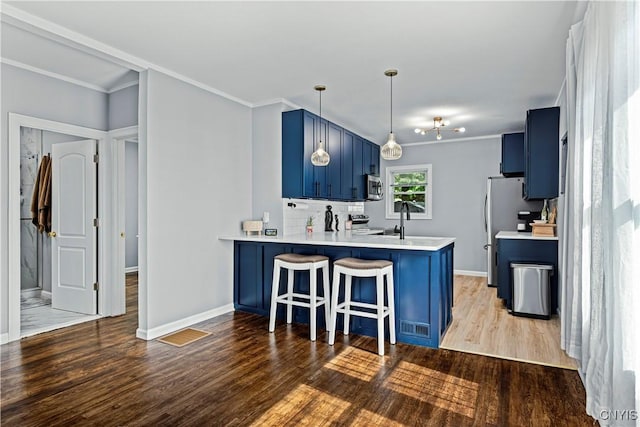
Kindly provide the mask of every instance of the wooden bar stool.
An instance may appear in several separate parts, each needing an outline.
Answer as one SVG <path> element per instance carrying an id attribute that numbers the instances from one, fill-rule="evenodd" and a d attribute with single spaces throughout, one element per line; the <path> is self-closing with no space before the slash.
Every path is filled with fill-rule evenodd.
<path id="1" fill-rule="evenodd" d="M 317 318 L 316 311 L 318 306 L 325 305 L 325 321 L 328 327 L 330 320 L 329 293 L 329 262 L 327 256 L 315 255 L 305 255 L 289 253 L 274 256 L 274 266 L 271 295 L 269 332 L 275 331 L 276 311 L 278 303 L 287 305 L 287 324 L 292 323 L 292 309 L 294 305 L 310 308 L 310 340 L 315 342 Z M 310 286 L 308 295 L 294 292 L 294 273 L 302 270 L 310 272 Z M 281 268 L 288 269 L 287 292 L 279 295 L 280 272 Z M 317 272 L 318 268 L 322 269 L 323 277 L 323 288 L 324 296 L 317 296 Z"/>
<path id="2" fill-rule="evenodd" d="M 366 260 L 355 258 L 343 258 L 334 262 L 334 268 L 332 288 L 331 315 L 331 324 L 329 328 L 329 344 L 333 345 L 335 341 L 335 332 L 338 313 L 344 313 L 344 335 L 349 334 L 349 327 L 350 315 L 377 319 L 378 345 L 378 355 L 384 355 L 384 317 L 389 317 L 389 332 L 391 344 L 396 344 L 395 325 L 393 266 L 392 261 L 382 260 Z M 376 304 L 363 303 L 351 300 L 352 276 L 361 277 L 376 277 Z M 345 300 L 338 304 L 338 298 L 341 274 L 345 274 Z M 384 288 L 385 278 L 386 276 L 388 306 L 384 306 Z"/>

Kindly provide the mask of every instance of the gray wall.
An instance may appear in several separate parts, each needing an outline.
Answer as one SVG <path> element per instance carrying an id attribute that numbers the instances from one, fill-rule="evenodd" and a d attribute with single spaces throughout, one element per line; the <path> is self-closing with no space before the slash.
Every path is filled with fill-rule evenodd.
<path id="1" fill-rule="evenodd" d="M 7 129 L 8 113 L 11 112 L 93 128 L 107 131 L 108 118 L 107 103 L 107 95 L 102 93 L 27 71 L 2 63 L 1 68 L 1 110 L 0 119 L 2 132 L 0 132 L 0 198 L 3 202 L 0 211 L 0 277 L 0 333 L 6 333 L 8 329 L 7 305 L 8 293 L 8 243 L 7 239 L 9 227 L 5 202 L 8 198 L 8 133 Z"/>
<path id="2" fill-rule="evenodd" d="M 249 108 L 152 70 L 141 74 L 140 165 L 140 203 L 141 260 L 140 291 L 147 299 L 146 307 L 141 307 L 139 326 L 141 333 L 192 316 L 209 312 L 233 304 L 233 252 L 231 243 L 219 241 L 219 236 L 239 233 L 239 220 L 251 216 L 251 112 Z"/>
<path id="3" fill-rule="evenodd" d="M 283 220 L 281 183 L 282 175 L 282 146 L 281 142 L 282 134 L 282 112 L 289 109 L 286 105 L 279 103 L 256 108 L 252 110 L 252 202 L 252 218 L 242 218 L 246 219 L 261 219 L 265 211 L 270 212 L 269 228 L 277 228 L 279 235 L 283 235 Z"/>
<path id="4" fill-rule="evenodd" d="M 483 214 L 487 177 L 499 175 L 499 165 L 501 156 L 500 137 L 463 141 L 443 141 L 435 144 L 404 146 L 402 159 L 395 161 L 381 161 L 381 176 L 386 176 L 386 166 L 432 164 L 433 196 L 432 220 L 412 220 L 405 223 L 407 235 L 438 236 L 446 236 L 455 237 L 454 269 L 486 273 L 486 252 L 483 248 L 486 239 L 484 229 Z M 385 220 L 385 201 L 365 203 L 365 211 L 370 217 L 370 224 L 391 229 L 399 220 Z"/>
<path id="5" fill-rule="evenodd" d="M 125 142 L 125 268 L 138 267 L 138 170 L 138 144 L 135 142 Z"/>
<path id="6" fill-rule="evenodd" d="M 108 97 L 108 119 L 109 117 L 108 129 L 111 130 L 137 125 L 138 123 L 138 95 L 139 87 L 137 84 L 109 94 Z"/>

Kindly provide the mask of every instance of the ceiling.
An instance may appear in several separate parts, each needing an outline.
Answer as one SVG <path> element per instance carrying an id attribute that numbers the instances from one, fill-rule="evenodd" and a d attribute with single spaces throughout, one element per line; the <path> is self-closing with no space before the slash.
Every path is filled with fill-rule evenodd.
<path id="1" fill-rule="evenodd" d="M 380 144 L 385 143 L 390 124 L 390 86 L 384 70 L 395 67 L 399 72 L 393 79 L 393 129 L 400 144 L 435 140 L 435 134 L 417 135 L 413 128 L 430 125 L 437 114 L 451 121 L 451 127 L 465 126 L 467 138 L 524 130 L 525 110 L 554 105 L 564 80 L 565 44 L 571 24 L 580 20 L 584 9 L 578 2 L 503 2 L 365 2 L 245 2 L 59 2 L 41 2 L 4 2 L 10 5 L 144 60 L 256 105 L 282 98 L 313 112 L 318 112 L 318 97 L 313 85 L 324 84 L 328 88 L 323 94 L 323 116 Z M 3 25 L 2 56 L 109 89 L 120 82 L 127 69 L 115 64 L 98 64 L 99 58 L 79 73 L 79 65 L 85 64 L 73 49 L 64 54 L 48 40 L 39 45 L 34 37 L 19 37 Z M 442 143 L 460 134 L 445 134 Z"/>

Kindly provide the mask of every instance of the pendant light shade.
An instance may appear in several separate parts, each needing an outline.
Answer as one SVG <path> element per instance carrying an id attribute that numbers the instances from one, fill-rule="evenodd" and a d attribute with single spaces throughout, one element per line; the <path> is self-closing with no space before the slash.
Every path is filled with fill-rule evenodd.
<path id="1" fill-rule="evenodd" d="M 391 69 L 384 72 L 386 76 L 390 77 L 390 131 L 387 142 L 383 146 L 381 150 L 381 155 L 383 159 L 388 160 L 397 160 L 401 158 L 402 154 L 402 147 L 396 142 L 395 137 L 393 133 L 392 126 L 392 121 L 393 115 L 392 111 L 393 107 L 393 102 L 392 104 L 393 97 L 392 80 L 393 76 L 397 75 L 398 71 L 394 69 Z"/>
<path id="2" fill-rule="evenodd" d="M 328 152 L 324 149 L 324 145 L 322 141 L 321 126 L 318 127 L 320 133 L 319 135 L 317 149 L 312 153 L 311 157 L 311 161 L 314 166 L 327 166 L 330 161 L 330 156 Z M 319 113 L 320 121 L 322 121 L 322 105 L 321 96 L 322 92 L 327 88 L 322 85 L 318 85 L 313 88 L 319 93 Z"/>

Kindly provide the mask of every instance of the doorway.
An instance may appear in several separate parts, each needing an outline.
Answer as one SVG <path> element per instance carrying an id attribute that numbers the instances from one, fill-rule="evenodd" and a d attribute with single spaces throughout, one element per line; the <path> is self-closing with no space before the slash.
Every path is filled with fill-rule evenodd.
<path id="1" fill-rule="evenodd" d="M 97 231 L 88 224 L 97 216 L 97 164 L 93 163 L 93 155 L 96 150 L 96 141 L 70 135 L 28 127 L 20 127 L 20 318 L 20 338 L 98 318 L 97 313 L 97 292 L 92 288 L 97 276 Z"/>
<path id="2" fill-rule="evenodd" d="M 97 216 L 99 225 L 97 229 L 98 251 L 99 257 L 97 261 L 97 317 L 113 316 L 125 313 L 124 249 L 119 246 L 121 225 L 118 220 L 120 211 L 124 211 L 124 196 L 118 188 L 119 172 L 123 165 L 117 158 L 114 141 L 118 138 L 137 138 L 138 127 L 134 126 L 109 132 L 12 113 L 9 113 L 8 122 L 8 208 L 7 222 L 9 226 L 7 239 L 8 277 L 8 296 L 7 300 L 8 334 L 2 337 L 2 343 L 21 339 L 21 322 L 20 313 L 21 281 L 20 240 L 21 236 L 20 153 L 20 132 L 22 128 L 32 128 L 96 141 L 99 155 L 97 178 L 98 183 Z"/>

